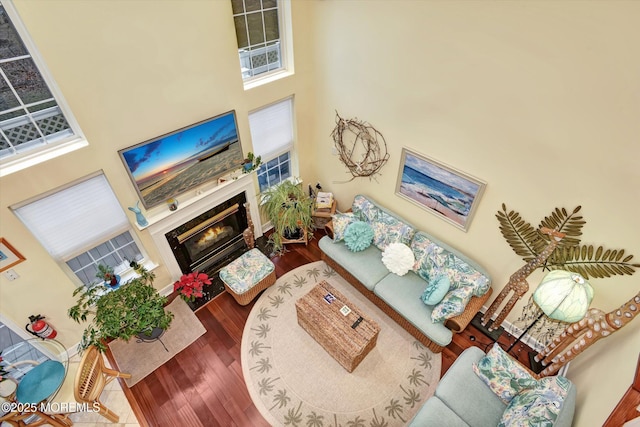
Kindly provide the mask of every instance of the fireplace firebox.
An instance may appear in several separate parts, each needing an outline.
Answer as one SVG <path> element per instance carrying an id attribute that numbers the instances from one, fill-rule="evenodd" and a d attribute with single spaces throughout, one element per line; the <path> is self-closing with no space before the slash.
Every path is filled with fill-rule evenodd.
<path id="1" fill-rule="evenodd" d="M 202 271 L 212 276 L 229 261 L 248 249 L 243 234 L 248 225 L 248 218 L 245 205 L 246 201 L 245 193 L 243 192 L 197 216 L 165 234 L 167 240 L 183 274 L 195 271 Z"/>

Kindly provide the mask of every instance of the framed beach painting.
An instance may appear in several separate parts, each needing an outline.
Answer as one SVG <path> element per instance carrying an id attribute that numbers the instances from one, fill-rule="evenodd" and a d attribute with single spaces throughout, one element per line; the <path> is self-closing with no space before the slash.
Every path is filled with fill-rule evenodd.
<path id="1" fill-rule="evenodd" d="M 25 258 L 15 249 L 3 238 L 0 238 L 0 272 L 4 271 L 17 264 L 25 260 Z"/>
<path id="2" fill-rule="evenodd" d="M 403 147 L 395 194 L 404 198 L 461 229 L 467 231 L 486 184 L 480 180 L 435 160 Z"/>

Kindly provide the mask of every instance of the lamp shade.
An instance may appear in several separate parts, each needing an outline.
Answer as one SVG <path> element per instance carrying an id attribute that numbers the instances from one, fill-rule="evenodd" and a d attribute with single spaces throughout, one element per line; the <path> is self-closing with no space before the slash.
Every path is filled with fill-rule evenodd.
<path id="1" fill-rule="evenodd" d="M 546 315 L 550 318 L 570 323 L 578 321 L 582 319 L 586 313 L 592 300 L 594 295 L 592 286 L 579 274 L 562 270 L 553 270 L 544 277 L 534 293 L 533 298 L 535 302 Z"/>

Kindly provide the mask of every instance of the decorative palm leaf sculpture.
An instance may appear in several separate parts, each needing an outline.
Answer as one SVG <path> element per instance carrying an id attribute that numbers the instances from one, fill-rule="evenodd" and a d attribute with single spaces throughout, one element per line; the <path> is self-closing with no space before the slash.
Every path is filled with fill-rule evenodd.
<path id="1" fill-rule="evenodd" d="M 544 227 L 556 230 L 566 235 L 547 259 L 540 267 L 544 270 L 552 270 L 561 269 L 578 273 L 587 279 L 592 278 L 606 278 L 616 275 L 631 275 L 635 273 L 635 269 L 640 268 L 640 264 L 631 262 L 633 255 L 626 255 L 623 249 L 616 250 L 606 249 L 602 246 L 596 248 L 592 245 L 581 244 L 582 228 L 586 222 L 580 214 L 581 205 L 569 212 L 563 208 L 557 208 L 548 216 L 542 220 L 539 227 L 535 228 L 522 218 L 520 214 L 512 210 L 508 211 L 506 206 L 503 202 L 502 210 L 497 212 L 496 216 L 500 224 L 499 228 L 504 238 L 514 251 L 518 255 L 527 263 L 540 254 L 549 243 L 549 236 L 540 232 L 540 228 Z"/>

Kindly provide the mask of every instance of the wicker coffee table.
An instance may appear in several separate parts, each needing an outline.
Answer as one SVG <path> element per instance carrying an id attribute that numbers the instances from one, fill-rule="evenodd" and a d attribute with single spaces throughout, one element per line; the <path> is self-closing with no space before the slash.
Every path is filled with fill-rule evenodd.
<path id="1" fill-rule="evenodd" d="M 352 372 L 375 346 L 380 329 L 377 323 L 365 317 L 359 309 L 325 280 L 317 284 L 305 295 L 295 302 L 298 324 L 312 337 L 342 366 L 349 372 Z"/>

